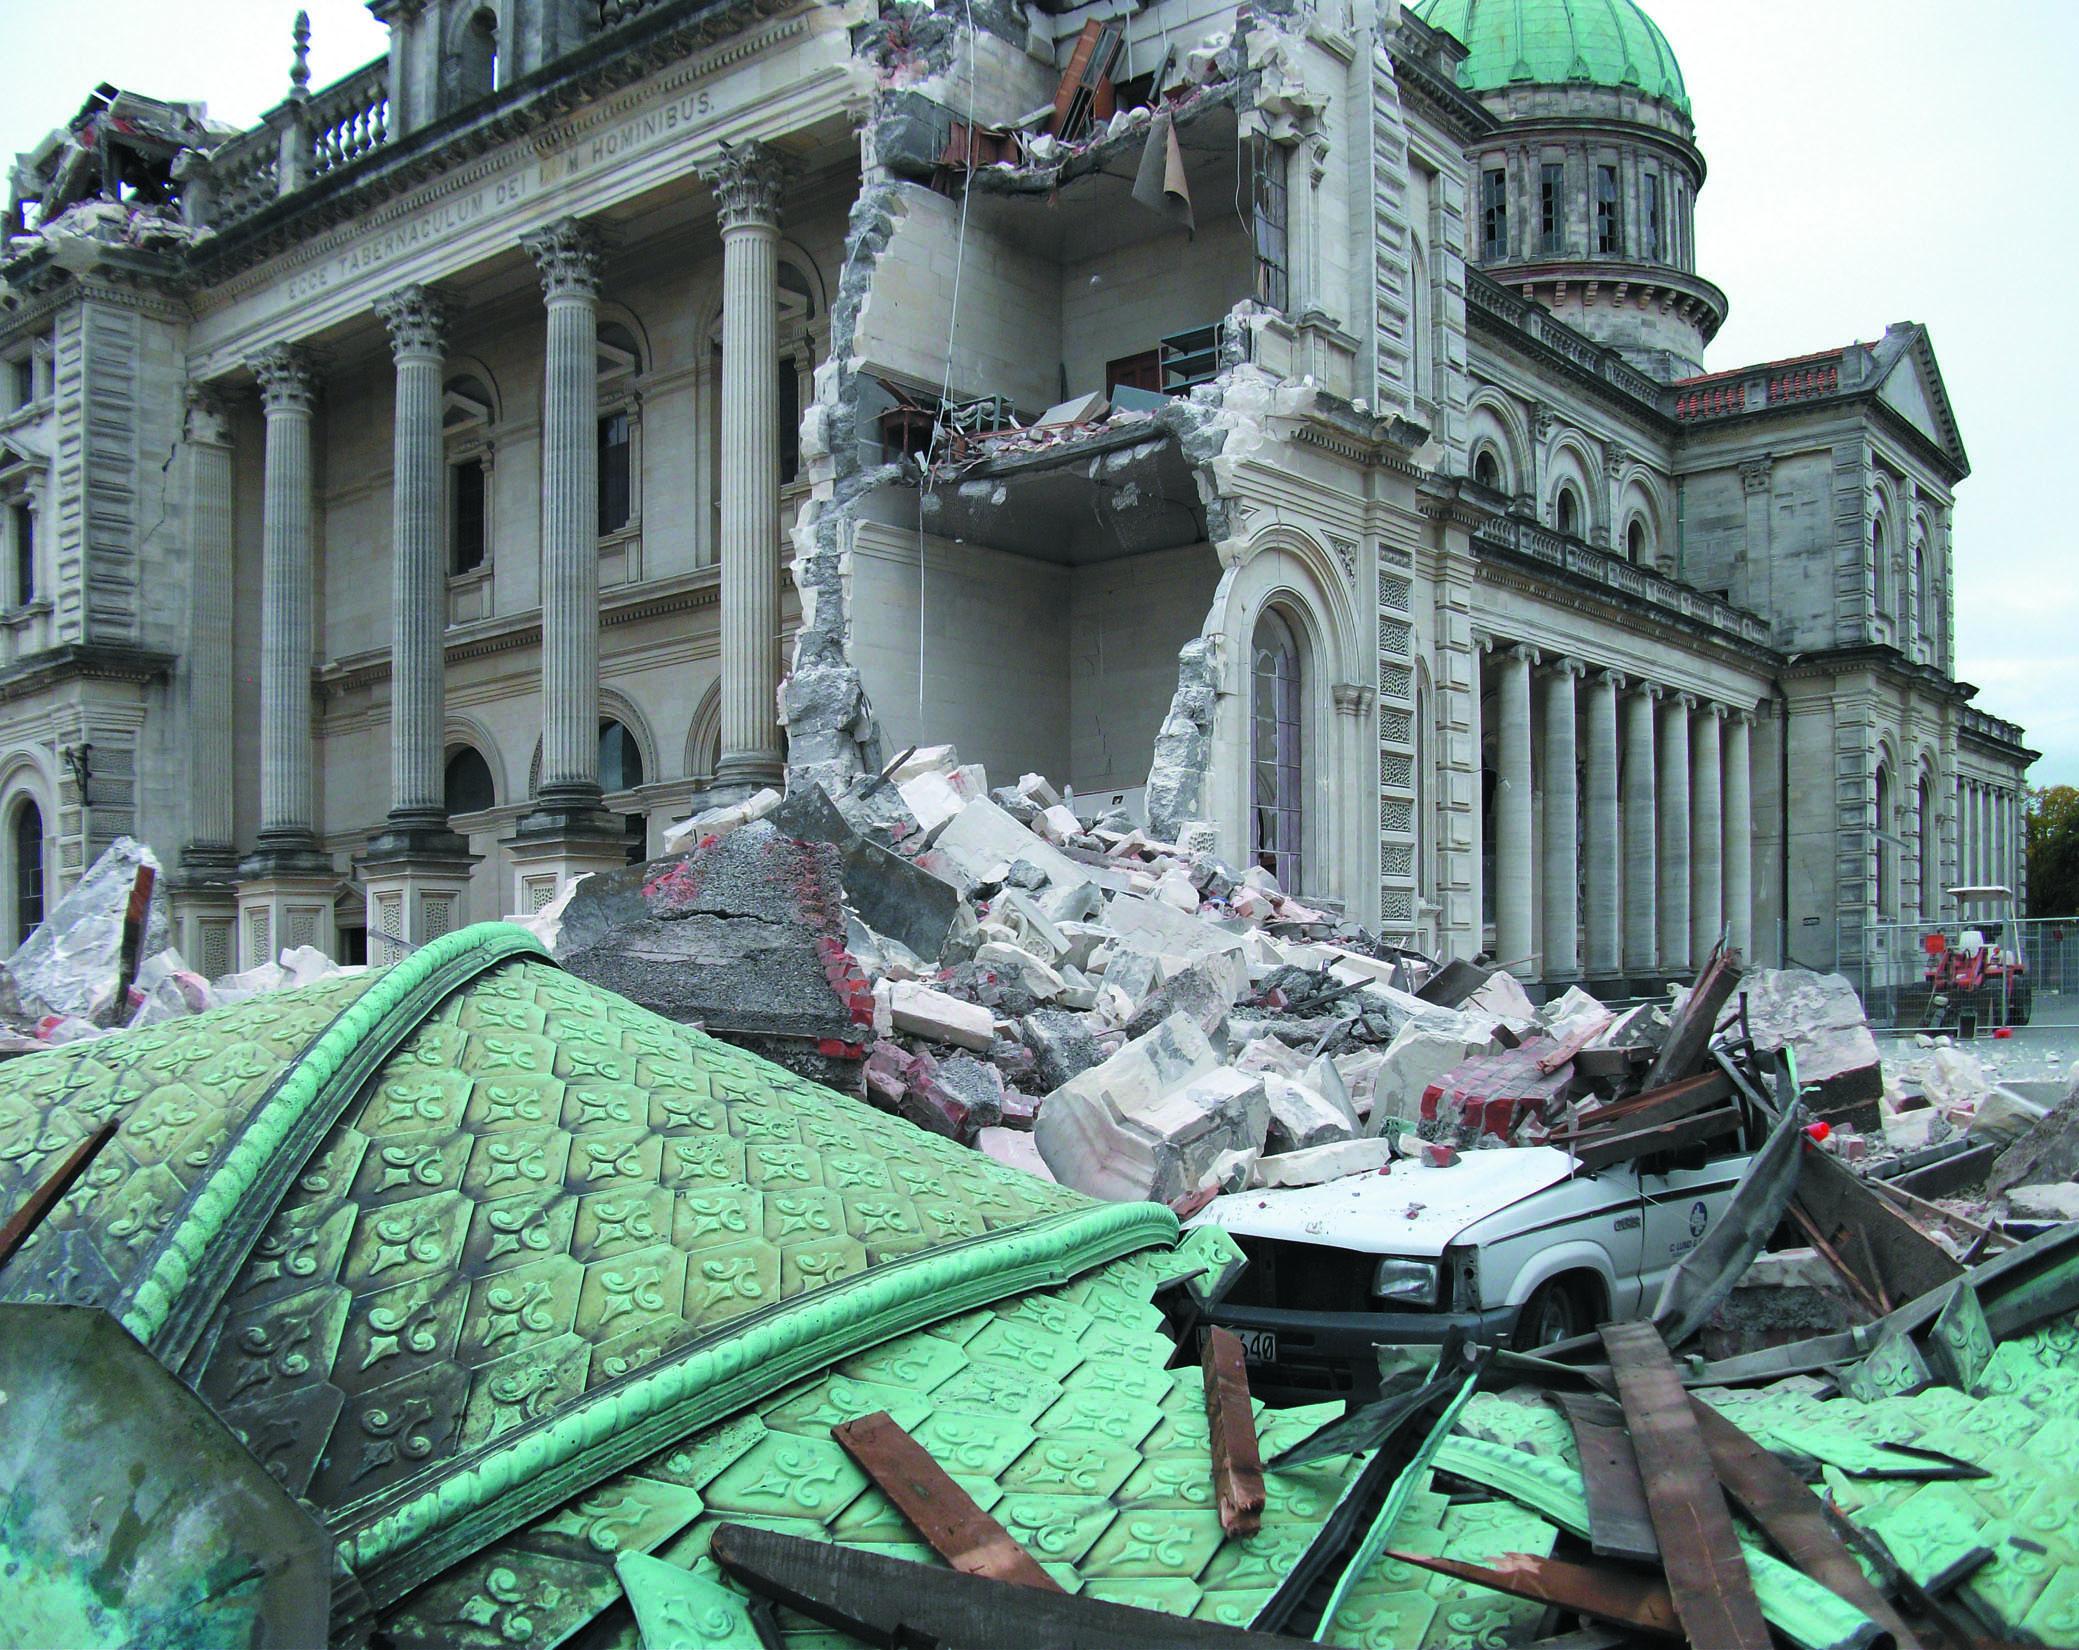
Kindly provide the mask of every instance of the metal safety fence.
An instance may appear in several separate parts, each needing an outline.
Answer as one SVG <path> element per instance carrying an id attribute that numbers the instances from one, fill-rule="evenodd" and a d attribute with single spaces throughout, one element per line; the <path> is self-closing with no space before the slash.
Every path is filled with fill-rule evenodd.
<path id="1" fill-rule="evenodd" d="M 2079 918 L 1970 917 L 1938 923 L 1886 923 L 1867 926 L 1859 986 L 1872 1028 L 1969 1034 L 2004 1027 L 2079 1027 Z"/>

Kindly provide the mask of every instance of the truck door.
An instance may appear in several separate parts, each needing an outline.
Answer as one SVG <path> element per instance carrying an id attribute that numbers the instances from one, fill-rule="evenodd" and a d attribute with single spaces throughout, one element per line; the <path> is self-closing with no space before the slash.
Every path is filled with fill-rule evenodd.
<path id="1" fill-rule="evenodd" d="M 1669 1168 L 1664 1162 L 1648 1160 L 1640 1175 L 1643 1221 L 1640 1308 L 1650 1312 L 1669 1270 L 1695 1247 L 1727 1206 L 1747 1163 L 1747 1155 L 1738 1152 L 1710 1160 L 1698 1168 Z"/>

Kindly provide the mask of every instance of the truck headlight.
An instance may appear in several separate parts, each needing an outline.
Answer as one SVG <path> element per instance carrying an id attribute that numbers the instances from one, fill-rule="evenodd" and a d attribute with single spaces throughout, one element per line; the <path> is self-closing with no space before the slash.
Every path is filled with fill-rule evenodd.
<path id="1" fill-rule="evenodd" d="M 1439 1266 L 1435 1260 L 1387 1257 L 1378 1262 L 1374 1275 L 1372 1291 L 1375 1297 L 1424 1305 L 1434 1305 L 1438 1296 Z"/>

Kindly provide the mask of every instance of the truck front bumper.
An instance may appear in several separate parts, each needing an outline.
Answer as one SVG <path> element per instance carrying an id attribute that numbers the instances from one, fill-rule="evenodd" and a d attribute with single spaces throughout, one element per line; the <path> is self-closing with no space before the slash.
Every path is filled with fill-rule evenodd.
<path id="1" fill-rule="evenodd" d="M 1246 1346 L 1261 1346 L 1265 1334 L 1275 1343 L 1275 1357 L 1267 1361 L 1250 1360 L 1251 1392 L 1266 1402 L 1281 1406 L 1337 1400 L 1367 1402 L 1376 1397 L 1379 1383 L 1376 1350 L 1381 1345 L 1435 1345 L 1455 1327 L 1488 1344 L 1506 1344 L 1521 1309 L 1513 1306 L 1470 1312 L 1416 1311 L 1336 1314 L 1218 1303 L 1207 1312 L 1205 1321 L 1241 1334 Z"/>

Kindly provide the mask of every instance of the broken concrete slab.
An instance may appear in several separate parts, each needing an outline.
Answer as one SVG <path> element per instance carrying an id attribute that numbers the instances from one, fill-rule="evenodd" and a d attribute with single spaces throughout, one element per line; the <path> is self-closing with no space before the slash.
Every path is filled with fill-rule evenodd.
<path id="1" fill-rule="evenodd" d="M 1060 974 L 1044 960 L 1019 946 L 998 941 L 983 943 L 977 950 L 973 961 L 978 965 L 993 969 L 1014 979 L 1022 990 L 1038 1001 L 1045 1002 L 1058 998 L 1065 989 L 1065 982 Z"/>
<path id="2" fill-rule="evenodd" d="M 1055 1181 L 1030 1133 L 998 1126 L 979 1129 L 976 1141 L 977 1148 L 997 1161 L 1022 1170 L 1050 1183 Z"/>
<path id="3" fill-rule="evenodd" d="M 1220 1065 L 1220 1057 L 1200 1028 L 1179 1014 L 1043 1098 L 1033 1135 L 1056 1178 L 1093 1196 L 1119 1201 L 1146 1199 L 1167 1202 L 1194 1189 L 1222 1152 L 1260 1150 L 1268 1130 L 1268 1109 L 1261 1083 Z"/>
<path id="4" fill-rule="evenodd" d="M 830 843 L 838 849 L 840 878 L 845 898 L 870 930 L 896 940 L 923 960 L 938 959 L 961 898 L 960 889 L 856 831 L 820 784 L 795 791 L 770 816 L 775 827 L 798 840 Z"/>
<path id="5" fill-rule="evenodd" d="M 1261 1157 L 1252 1176 L 1252 1185 L 1268 1189 L 1312 1186 L 1355 1175 L 1376 1173 L 1388 1167 L 1395 1153 L 1391 1141 L 1367 1138 L 1338 1141 L 1311 1148 Z"/>
<path id="6" fill-rule="evenodd" d="M 1209 953 L 1242 952 L 1246 943 L 1242 935 L 1153 900 L 1114 896 L 1105 907 L 1104 921 L 1126 948 L 1151 956 L 1171 956 L 1194 960 Z"/>
<path id="7" fill-rule="evenodd" d="M 1739 989 L 1746 999 L 1747 1023 L 1758 1051 L 1769 1057 L 1788 1045 L 1793 1051 L 1800 1083 L 1806 1088 L 1808 1104 L 1819 1120 L 1847 1122 L 1869 1133 L 1881 1127 L 1877 1103 L 1883 1089 L 1881 1058 L 1859 995 L 1846 976 L 1794 969 L 1758 969 L 1743 977 Z"/>
<path id="8" fill-rule="evenodd" d="M 0 1018 L 24 1028 L 45 1017 L 121 1024 L 135 1005 L 118 1002 L 127 912 L 140 874 L 149 872 L 148 909 L 132 965 L 166 950 L 171 942 L 170 908 L 159 863 L 147 846 L 125 835 L 106 848 L 0 968 Z"/>
<path id="9" fill-rule="evenodd" d="M 2062 1222 L 2079 1220 L 2079 1185 L 2069 1181 L 2018 1185 L 2010 1188 L 2005 1195 L 2010 1216 L 2039 1220 Z"/>
<path id="10" fill-rule="evenodd" d="M 1090 868 L 1081 866 L 1024 827 L 996 804 L 983 797 L 970 800 L 947 819 L 933 846 L 976 883 L 1004 882 L 1013 865 L 1022 862 L 1033 867 L 1049 885 L 1066 886 L 1096 879 Z"/>
<path id="11" fill-rule="evenodd" d="M 766 787 L 737 802 L 701 811 L 667 828 L 662 839 L 665 853 L 673 853 L 692 846 L 707 836 L 719 837 L 770 814 L 779 807 L 783 799 L 779 790 Z"/>
<path id="12" fill-rule="evenodd" d="M 2054 1106 L 2064 1085 L 2042 1081 L 2018 1081 L 1994 1086 L 1977 1104 L 1969 1123 L 1968 1132 L 1973 1140 L 1989 1140 L 2010 1144 L 2018 1140 Z"/>
<path id="13" fill-rule="evenodd" d="M 799 842 L 760 820 L 680 855 L 586 878 L 572 895 L 557 930 L 553 955 L 572 974 L 622 994 L 669 1019 L 698 1025 L 816 1080 L 854 1091 L 872 1024 L 872 991 L 847 949 L 838 851 L 831 844 Z"/>
<path id="14" fill-rule="evenodd" d="M 1420 1122 L 1424 1095 L 1469 1059 L 1499 1051 L 1491 1023 L 1467 1015 L 1437 1014 L 1405 1023 L 1385 1050 L 1372 1089 L 1373 1100 L 1368 1129 L 1374 1136 L 1384 1132 L 1390 1120 L 1412 1129 Z"/>
<path id="15" fill-rule="evenodd" d="M 1987 1192 L 1996 1196 L 2017 1185 L 2079 1180 L 2079 1075 L 2075 1075 L 2063 1098 L 1996 1159 L 1986 1181 Z"/>

